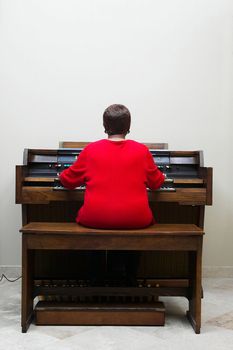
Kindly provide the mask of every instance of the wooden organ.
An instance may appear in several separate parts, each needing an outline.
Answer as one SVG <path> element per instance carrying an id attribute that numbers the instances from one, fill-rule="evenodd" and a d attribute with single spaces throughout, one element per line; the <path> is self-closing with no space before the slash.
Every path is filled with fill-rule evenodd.
<path id="1" fill-rule="evenodd" d="M 122 280 L 114 280 L 107 272 L 102 286 L 95 287 L 90 284 L 90 251 L 82 250 L 36 249 L 31 255 L 31 267 L 32 285 L 28 287 L 34 299 L 52 304 L 66 303 L 68 305 L 73 304 L 89 305 L 94 303 L 100 305 L 108 305 L 116 303 L 146 306 L 158 301 L 158 296 L 184 296 L 188 298 L 190 291 L 190 273 L 192 262 L 189 251 L 171 251 L 152 251 L 148 250 L 141 252 L 139 266 L 137 274 L 137 285 L 130 289 Z M 81 187 L 71 191 L 64 189 L 58 180 L 59 173 L 71 165 L 77 158 L 82 149 L 88 143 L 80 142 L 62 142 L 60 149 L 25 149 L 23 165 L 16 166 L 16 203 L 22 204 L 22 222 L 24 226 L 32 222 L 47 223 L 74 222 L 77 211 L 82 205 L 85 188 Z M 161 189 L 154 191 L 148 190 L 149 202 L 158 224 L 192 224 L 203 230 L 205 205 L 212 205 L 212 168 L 204 167 L 202 151 L 169 151 L 166 144 L 147 144 L 159 169 L 166 174 L 166 180 Z M 108 271 L 108 250 L 102 250 L 102 266 L 104 271 Z M 23 324 L 23 332 L 28 328 Z"/>

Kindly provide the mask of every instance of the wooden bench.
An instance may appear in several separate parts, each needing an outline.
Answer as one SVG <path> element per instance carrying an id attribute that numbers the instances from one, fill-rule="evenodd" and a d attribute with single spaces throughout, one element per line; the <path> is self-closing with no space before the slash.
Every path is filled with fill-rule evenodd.
<path id="1" fill-rule="evenodd" d="M 34 290 L 34 252 L 37 250 L 122 250 L 157 251 L 186 251 L 189 255 L 190 266 L 189 271 L 188 286 L 184 295 L 189 299 L 189 309 L 187 312 L 187 316 L 196 333 L 200 333 L 201 323 L 201 299 L 202 295 L 201 276 L 203 230 L 194 224 L 157 224 L 144 229 L 120 230 L 105 230 L 86 228 L 75 223 L 53 222 L 30 222 L 21 228 L 22 236 L 22 332 L 26 332 L 33 318 L 35 311 L 33 307 Z M 142 311 L 134 309 L 137 313 L 132 316 L 132 313 L 128 313 L 129 318 L 128 322 L 125 318 L 127 316 L 123 307 L 118 306 L 107 312 L 102 308 L 86 308 L 86 322 L 84 316 L 83 323 L 79 319 L 84 315 L 83 308 L 73 308 L 70 314 L 69 304 L 65 306 L 66 310 L 46 307 L 46 303 L 38 307 L 37 324 L 90 324 L 134 324 L 154 324 L 151 317 L 157 317 L 157 322 L 164 323 L 157 303 L 149 310 L 147 305 Z M 118 318 L 119 322 L 113 322 L 114 317 Z M 138 323 L 133 320 L 139 319 Z M 63 316 L 59 318 L 59 313 Z"/>

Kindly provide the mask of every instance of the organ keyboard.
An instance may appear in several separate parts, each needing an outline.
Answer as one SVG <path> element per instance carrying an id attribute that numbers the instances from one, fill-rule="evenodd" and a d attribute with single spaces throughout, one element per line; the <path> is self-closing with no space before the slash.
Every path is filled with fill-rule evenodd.
<path id="1" fill-rule="evenodd" d="M 81 148 L 71 149 L 62 148 L 57 150 L 41 150 L 33 149 L 25 150 L 24 155 L 24 166 L 17 166 L 17 181 L 16 202 L 23 204 L 39 204 L 60 201 L 80 200 L 83 198 L 84 186 L 78 188 L 72 191 L 61 191 L 65 190 L 58 180 L 59 173 L 73 164 L 82 150 Z M 149 191 L 148 195 L 150 201 L 165 202 L 175 202 L 184 204 L 203 205 L 211 205 L 211 198 L 212 196 L 211 185 L 212 169 L 203 167 L 202 151 L 177 151 L 159 150 L 151 149 L 151 152 L 158 167 L 167 177 L 162 188 L 156 191 Z"/>

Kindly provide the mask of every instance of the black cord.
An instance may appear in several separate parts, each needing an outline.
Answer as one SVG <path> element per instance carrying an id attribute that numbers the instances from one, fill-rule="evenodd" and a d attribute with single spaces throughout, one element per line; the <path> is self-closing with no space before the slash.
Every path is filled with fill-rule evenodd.
<path id="1" fill-rule="evenodd" d="M 1 278 L 0 276 L 0 283 L 4 278 L 8 281 L 11 282 L 15 282 L 21 278 L 23 276 L 20 276 L 17 278 L 13 280 L 10 280 L 5 274 L 2 274 Z"/>

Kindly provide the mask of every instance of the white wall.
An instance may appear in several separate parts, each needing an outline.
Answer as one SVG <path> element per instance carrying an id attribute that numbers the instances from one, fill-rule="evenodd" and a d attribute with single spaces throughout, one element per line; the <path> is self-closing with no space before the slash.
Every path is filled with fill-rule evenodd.
<path id="1" fill-rule="evenodd" d="M 21 207 L 14 204 L 15 190 L 15 164 L 22 164 L 23 148 L 57 148 L 59 140 L 95 140 L 104 137 L 102 126 L 102 112 L 110 103 L 125 103 L 131 111 L 133 120 L 130 137 L 139 141 L 168 142 L 171 149 L 183 150 L 204 149 L 205 165 L 214 167 L 214 206 L 206 209 L 204 264 L 211 266 L 233 266 L 232 241 L 233 192 L 231 183 L 233 146 L 231 142 L 233 101 L 233 2 L 225 0 L 143 0 L 97 0 L 0 0 L 0 92 L 1 134 L 0 141 L 1 159 L 0 204 L 0 265 L 20 264 L 20 235 L 18 231 L 21 223 Z"/>

